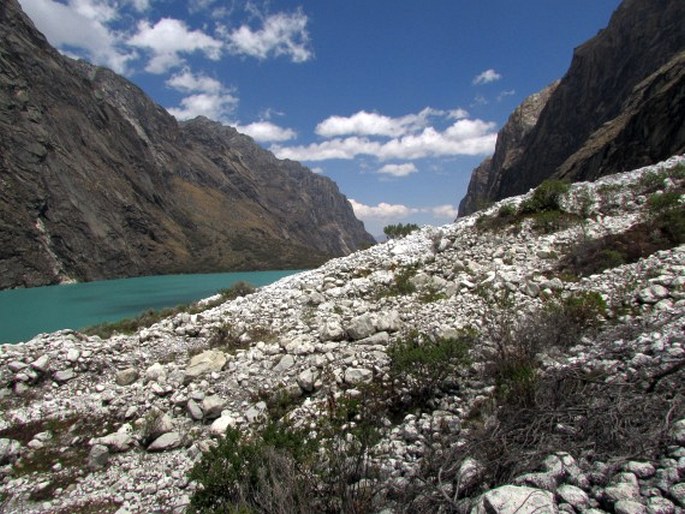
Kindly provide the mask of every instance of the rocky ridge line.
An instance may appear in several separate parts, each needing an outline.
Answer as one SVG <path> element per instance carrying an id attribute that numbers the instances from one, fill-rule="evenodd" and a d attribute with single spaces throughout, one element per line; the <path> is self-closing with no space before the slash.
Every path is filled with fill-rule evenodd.
<path id="1" fill-rule="evenodd" d="M 577 242 L 624 232 L 644 217 L 649 202 L 641 185 L 649 174 L 685 163 L 685 155 L 657 165 L 575 186 L 564 199 L 565 211 L 587 214 L 584 222 L 550 234 L 537 233 L 525 222 L 519 231 L 482 232 L 476 227 L 479 216 L 495 214 L 506 203 L 520 203 L 522 196 L 440 228 L 427 227 L 412 235 L 334 260 L 198 314 L 178 314 L 132 336 L 115 336 L 107 340 L 70 331 L 41 335 L 26 343 L 0 346 L 0 407 L 0 432 L 29 435 L 0 438 L 0 492 L 3 512 L 53 512 L 93 504 L 118 508 L 117 512 L 184 511 L 195 486 L 185 475 L 199 457 L 230 426 L 248 430 L 262 422 L 268 413 L 264 398 L 280 390 L 305 398 L 291 415 L 300 420 L 315 419 L 325 409 L 327 395 L 352 394 L 356 387 L 386 374 L 388 346 L 414 329 L 426 334 L 447 335 L 464 328 L 483 330 L 494 308 L 491 295 L 507 290 L 518 313 L 538 311 L 548 297 L 582 291 L 598 292 L 612 308 L 627 307 L 634 313 L 616 322 L 637 327 L 622 338 L 585 339 L 565 352 L 543 356 L 543 373 L 574 366 L 609 373 L 614 383 L 660 373 L 685 357 L 685 246 L 673 248 L 574 282 L 563 282 L 558 275 L 558 258 Z M 628 459 L 618 471 L 605 462 L 590 463 L 561 449 L 543 461 L 539 472 L 521 475 L 512 484 L 488 490 L 470 507 L 472 512 L 619 512 L 680 513 L 685 507 L 685 418 L 672 424 L 671 444 L 657 460 Z M 400 423 L 388 426 L 381 441 L 372 450 L 373 459 L 380 464 L 389 487 L 401 489 L 411 482 L 440 434 L 457 435 L 465 428 L 465 415 L 492 395 L 495 387 L 481 375 L 485 348 L 472 348 L 472 363 L 458 392 L 443 396 L 433 411 L 407 415 Z M 378 295 L 393 284 L 398 272 L 414 266 L 416 294 Z M 47 453 L 49 468 L 19 474 L 22 464 Z M 241 347 L 229 351 L 215 344 L 217 335 L 230 333 Z M 77 464 L 66 458 L 74 448 L 82 452 Z"/>

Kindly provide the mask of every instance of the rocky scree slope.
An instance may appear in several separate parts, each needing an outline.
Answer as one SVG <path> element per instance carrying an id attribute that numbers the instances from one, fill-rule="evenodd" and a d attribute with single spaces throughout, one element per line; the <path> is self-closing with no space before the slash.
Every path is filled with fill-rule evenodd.
<path id="1" fill-rule="evenodd" d="M 486 181 L 481 176 L 484 172 L 478 168 L 474 172 L 466 196 L 460 204 L 460 215 L 472 213 L 486 203 L 525 192 L 551 176 L 564 177 L 573 181 L 595 179 L 603 175 L 646 165 L 685 151 L 685 65 L 685 4 L 678 0 L 653 1 L 647 0 L 625 0 L 614 13 L 606 29 L 574 50 L 573 58 L 569 69 L 541 108 L 534 125 L 517 144 L 517 153 L 514 159 L 503 158 L 512 151 L 507 145 L 498 146 Z M 485 182 L 490 186 L 484 189 L 481 185 Z M 509 129 L 505 126 L 500 137 Z"/>
<path id="2" fill-rule="evenodd" d="M 295 162 L 279 160 L 234 129 L 201 118 L 180 124 L 134 85 L 111 71 L 60 55 L 33 26 L 15 0 L 7 0 L 0 9 L 0 288 L 41 285 L 71 280 L 83 281 L 144 274 L 309 267 L 375 242 L 354 215 L 350 204 L 330 179 L 319 176 Z"/>
<path id="3" fill-rule="evenodd" d="M 188 471 L 233 428 L 257 438 L 264 426 L 275 419 L 306 432 L 309 439 L 341 437 L 357 466 L 338 466 L 334 479 L 341 502 L 352 496 L 359 512 L 556 512 L 677 513 L 685 510 L 685 246 L 664 240 L 668 231 L 657 222 L 664 214 L 683 234 L 685 155 L 653 166 L 576 185 L 554 197 L 557 207 L 515 217 L 540 196 L 534 191 L 440 228 L 430 227 L 287 278 L 250 294 L 194 314 L 181 313 L 130 335 L 116 335 L 106 340 L 71 331 L 40 335 L 25 343 L 0 346 L 0 504 L 3 512 L 184 512 L 209 485 L 188 478 Z M 376 436 L 359 449 L 357 426 L 365 426 L 364 402 L 370 400 Z M 361 401 L 332 435 L 324 428 L 347 401 Z M 600 247 L 603 271 L 590 274 L 577 263 Z M 642 256 L 622 254 L 624 238 L 645 248 Z M 459 340 L 469 355 L 447 369 Z M 334 503 L 333 512 L 353 512 L 347 503 Z M 437 378 L 431 371 L 434 366 L 447 372 Z M 437 358 L 425 360 L 438 347 Z"/>

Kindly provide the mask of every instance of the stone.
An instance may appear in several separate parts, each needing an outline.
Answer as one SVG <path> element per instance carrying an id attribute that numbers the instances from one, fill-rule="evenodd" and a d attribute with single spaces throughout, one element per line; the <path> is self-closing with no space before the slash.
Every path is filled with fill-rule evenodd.
<path id="1" fill-rule="evenodd" d="M 19 361 L 12 361 L 7 364 L 7 366 L 11 372 L 12 371 L 13 373 L 17 373 L 23 370 L 29 366 L 23 362 Z"/>
<path id="2" fill-rule="evenodd" d="M 373 377 L 373 373 L 371 370 L 363 368 L 346 368 L 344 375 L 344 380 L 346 384 L 355 385 L 361 383 L 370 383 Z"/>
<path id="3" fill-rule="evenodd" d="M 631 500 L 619 500 L 614 505 L 614 514 L 647 514 L 647 507 L 637 501 Z"/>
<path id="4" fill-rule="evenodd" d="M 646 505 L 647 507 L 647 512 L 650 514 L 674 514 L 675 510 L 675 506 L 669 499 L 659 496 L 655 496 L 647 499 Z"/>
<path id="5" fill-rule="evenodd" d="M 673 442 L 681 446 L 685 446 L 685 419 L 681 419 L 673 423 L 672 427 L 670 431 L 670 435 Z"/>
<path id="6" fill-rule="evenodd" d="M 12 439 L 6 438 L 0 438 L 0 465 L 10 464 L 14 462 L 19 456 L 21 449 L 21 444 L 17 441 Z"/>
<path id="7" fill-rule="evenodd" d="M 376 332 L 372 316 L 368 313 L 363 314 L 363 315 L 352 318 L 347 326 L 347 335 L 353 340 L 363 339 L 370 336 Z"/>
<path id="8" fill-rule="evenodd" d="M 655 284 L 650 286 L 639 291 L 638 296 L 639 301 L 643 303 L 650 304 L 655 304 L 660 300 L 669 297 L 669 292 L 667 288 L 659 284 Z"/>
<path id="9" fill-rule="evenodd" d="M 280 359 L 278 363 L 273 369 L 274 372 L 279 374 L 291 368 L 295 364 L 295 360 L 292 355 L 286 354 Z"/>
<path id="10" fill-rule="evenodd" d="M 192 357 L 185 371 L 186 379 L 193 379 L 208 373 L 221 371 L 227 362 L 227 358 L 224 352 L 216 350 L 208 350 Z"/>
<path id="11" fill-rule="evenodd" d="M 580 488 L 572 485 L 564 484 L 557 488 L 556 493 L 561 500 L 573 506 L 576 511 L 584 510 L 589 505 L 589 498 L 587 493 Z"/>
<path id="12" fill-rule="evenodd" d="M 128 451 L 133 446 L 135 442 L 131 435 L 123 432 L 115 432 L 99 438 L 94 439 L 95 443 L 106 446 L 111 452 L 119 453 Z"/>
<path id="13" fill-rule="evenodd" d="M 181 435 L 177 432 L 167 432 L 158 437 L 147 447 L 147 451 L 153 452 L 162 451 L 166 451 L 177 448 L 182 445 L 182 439 Z"/>
<path id="14" fill-rule="evenodd" d="M 470 514 L 552 514 L 558 512 L 551 493 L 543 490 L 520 486 L 506 485 L 491 490 L 481 496 L 472 510 Z"/>
<path id="15" fill-rule="evenodd" d="M 208 419 L 214 419 L 219 417 L 226 404 L 226 401 L 218 395 L 212 395 L 205 397 L 202 401 L 201 408 L 205 418 Z"/>
<path id="16" fill-rule="evenodd" d="M 466 458 L 461 464 L 457 473 L 457 481 L 460 491 L 468 490 L 477 485 L 480 480 L 485 469 L 481 463 L 472 458 Z"/>
<path id="17" fill-rule="evenodd" d="M 166 371 L 165 367 L 161 363 L 157 362 L 148 367 L 145 372 L 145 378 L 149 381 L 160 381 L 166 379 Z"/>
<path id="18" fill-rule="evenodd" d="M 402 321 L 399 313 L 395 310 L 381 311 L 376 315 L 375 329 L 380 332 L 396 332 L 400 330 L 402 326 Z"/>
<path id="19" fill-rule="evenodd" d="M 604 489 L 604 494 L 610 501 L 615 502 L 623 500 L 634 500 L 640 497 L 639 489 L 638 485 L 627 482 L 622 482 L 609 486 Z"/>
<path id="20" fill-rule="evenodd" d="M 116 384 L 120 386 L 126 386 L 131 384 L 135 382 L 138 378 L 138 371 L 134 368 L 126 368 L 128 369 L 121 370 L 116 373 L 115 380 Z"/>
<path id="21" fill-rule="evenodd" d="M 339 318 L 335 317 L 327 319 L 319 329 L 319 335 L 322 341 L 340 341 L 345 339 L 346 333 L 343 327 Z"/>
<path id="22" fill-rule="evenodd" d="M 261 401 L 248 408 L 244 415 L 248 423 L 253 423 L 258 420 L 262 418 L 266 410 L 267 406 L 265 402 Z"/>
<path id="23" fill-rule="evenodd" d="M 236 421 L 233 416 L 225 415 L 216 419 L 211 425 L 209 430 L 212 435 L 219 437 L 224 437 L 226 433 L 227 427 L 236 427 Z"/>
<path id="24" fill-rule="evenodd" d="M 89 468 L 97 469 L 101 469 L 105 467 L 109 462 L 110 452 L 107 446 L 100 444 L 96 444 L 91 447 L 89 454 L 88 461 Z"/>
<path id="25" fill-rule="evenodd" d="M 61 383 L 65 383 L 76 378 L 77 375 L 76 372 L 71 369 L 63 370 L 58 371 L 53 374 L 53 378 L 56 382 Z"/>
<path id="26" fill-rule="evenodd" d="M 66 358 L 69 362 L 73 363 L 77 361 L 81 355 L 81 353 L 78 349 L 72 348 L 73 349 L 69 349 L 67 353 Z"/>
<path id="27" fill-rule="evenodd" d="M 204 418 L 204 414 L 202 410 L 196 401 L 192 399 L 189 399 L 186 405 L 186 409 L 191 418 L 196 421 L 200 421 Z"/>
<path id="28" fill-rule="evenodd" d="M 290 341 L 285 344 L 285 350 L 288 354 L 299 355 L 305 355 L 313 353 L 315 349 L 313 342 L 310 336 L 306 335 L 299 335 L 294 338 Z"/>
<path id="29" fill-rule="evenodd" d="M 685 482 L 681 482 L 672 486 L 669 491 L 670 495 L 681 508 L 685 508 Z"/>
<path id="30" fill-rule="evenodd" d="M 297 380 L 298 384 L 303 391 L 307 393 L 313 392 L 315 387 L 315 382 L 318 377 L 318 374 L 313 372 L 311 369 L 308 369 L 303 371 L 298 375 Z"/>
<path id="31" fill-rule="evenodd" d="M 41 373 L 46 373 L 49 369 L 49 365 L 50 359 L 48 355 L 43 355 L 38 358 L 31 363 L 31 367 L 35 370 Z"/>
<path id="32" fill-rule="evenodd" d="M 624 467 L 625 470 L 634 474 L 638 477 L 644 479 L 649 478 L 655 475 L 656 471 L 655 467 L 651 463 L 647 462 L 629 461 Z"/>

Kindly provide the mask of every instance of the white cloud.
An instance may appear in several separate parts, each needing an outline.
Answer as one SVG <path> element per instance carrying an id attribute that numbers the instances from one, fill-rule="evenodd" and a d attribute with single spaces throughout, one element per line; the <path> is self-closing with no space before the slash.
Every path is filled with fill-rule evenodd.
<path id="1" fill-rule="evenodd" d="M 129 62 L 137 57 L 136 53 L 121 47 L 121 36 L 106 26 L 106 23 L 115 19 L 117 14 L 114 2 L 99 0 L 71 0 L 66 5 L 52 0 L 19 0 L 23 9 L 52 45 L 58 47 L 68 46 L 82 49 L 86 58 L 94 63 L 107 66 L 119 73 L 125 73 Z"/>
<path id="2" fill-rule="evenodd" d="M 266 59 L 269 55 L 282 56 L 288 56 L 294 62 L 298 63 L 308 61 L 313 57 L 307 27 L 308 17 L 300 10 L 292 14 L 279 13 L 266 16 L 260 15 L 262 27 L 254 31 L 249 25 L 243 25 L 233 31 L 225 28 L 222 31 L 227 42 L 229 51 L 234 54 L 254 57 L 258 59 Z"/>
<path id="3" fill-rule="evenodd" d="M 345 135 L 368 135 L 396 137 L 418 130 L 427 126 L 429 118 L 435 116 L 445 115 L 445 112 L 427 107 L 418 113 L 394 118 L 376 113 L 371 113 L 362 110 L 348 117 L 340 116 L 332 116 L 319 123 L 315 130 L 316 134 L 325 137 L 333 137 Z"/>
<path id="4" fill-rule="evenodd" d="M 450 119 L 459 119 L 468 118 L 469 116 L 469 112 L 461 108 L 458 108 L 453 110 L 448 111 L 447 116 Z"/>
<path id="5" fill-rule="evenodd" d="M 402 164 L 388 164 L 384 166 L 377 170 L 377 173 L 390 175 L 396 177 L 403 177 L 418 171 L 416 167 L 413 163 L 404 163 Z"/>
<path id="6" fill-rule="evenodd" d="M 153 25 L 144 19 L 138 23 L 137 32 L 128 39 L 128 45 L 151 51 L 152 57 L 145 69 L 151 73 L 163 73 L 174 67 L 183 63 L 182 53 L 190 53 L 198 51 L 204 53 L 209 59 L 216 60 L 220 59 L 223 43 L 199 30 L 190 30 L 183 21 L 171 18 L 163 18 Z"/>
<path id="7" fill-rule="evenodd" d="M 490 83 L 501 79 L 502 75 L 498 73 L 493 69 L 488 69 L 477 75 L 473 80 L 473 84 L 478 85 Z"/>
<path id="8" fill-rule="evenodd" d="M 432 212 L 434 217 L 439 219 L 446 218 L 452 220 L 456 218 L 458 214 L 458 209 L 454 206 L 450 204 L 444 204 L 446 205 L 441 205 L 430 208 L 431 212 Z"/>
<path id="9" fill-rule="evenodd" d="M 460 119 L 442 132 L 432 127 L 428 127 L 419 132 L 381 142 L 362 137 L 337 138 L 304 146 L 286 147 L 275 145 L 270 149 L 280 158 L 307 161 L 316 161 L 332 159 L 353 159 L 360 155 L 370 155 L 382 160 L 398 159 L 409 160 L 430 157 L 439 157 L 463 155 L 485 155 L 493 152 L 497 136 L 494 123 L 478 120 Z"/>
<path id="10" fill-rule="evenodd" d="M 498 94 L 497 99 L 498 102 L 502 100 L 506 97 L 515 95 L 515 90 L 504 90 Z"/>
<path id="11" fill-rule="evenodd" d="M 404 218 L 420 211 L 417 209 L 408 207 L 401 204 L 389 204 L 381 201 L 377 206 L 370 206 L 360 203 L 353 199 L 349 199 L 350 202 L 357 217 L 362 220 L 375 219 L 377 220 L 398 219 Z"/>
<path id="12" fill-rule="evenodd" d="M 259 121 L 244 126 L 240 125 L 236 126 L 237 130 L 252 137 L 254 139 L 259 142 L 280 142 L 289 140 L 294 138 L 298 135 L 295 131 L 289 128 L 284 128 L 267 121 Z"/>
<path id="13" fill-rule="evenodd" d="M 235 109 L 238 103 L 238 99 L 231 92 L 220 92 L 218 93 L 201 93 L 193 94 L 182 99 L 180 103 L 180 107 L 173 108 L 169 108 L 168 112 L 178 119 L 183 120 L 191 119 L 201 115 L 211 119 L 221 121 L 227 121 Z"/>
<path id="14" fill-rule="evenodd" d="M 144 12 L 150 8 L 150 0 L 127 0 L 127 2 L 131 4 L 138 12 Z"/>
<path id="15" fill-rule="evenodd" d="M 218 93 L 225 89 L 223 85 L 217 80 L 202 74 L 194 74 L 187 68 L 180 73 L 175 74 L 165 82 L 167 86 L 182 92 L 195 92 Z"/>

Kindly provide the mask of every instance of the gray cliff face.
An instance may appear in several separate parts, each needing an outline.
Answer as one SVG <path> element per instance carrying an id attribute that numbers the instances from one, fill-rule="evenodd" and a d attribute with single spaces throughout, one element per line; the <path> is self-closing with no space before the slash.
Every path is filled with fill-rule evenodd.
<path id="1" fill-rule="evenodd" d="M 488 186 L 479 200 L 483 203 L 525 192 L 551 176 L 564 177 L 573 181 L 597 178 L 618 169 L 629 169 L 658 161 L 685 149 L 685 131 L 682 126 L 685 116 L 683 56 L 685 49 L 685 3 L 678 0 L 625 0 L 613 15 L 607 28 L 575 50 L 570 67 L 540 113 L 539 118 L 524 140 L 515 161 L 495 164 L 489 172 Z M 470 189 L 459 215 L 469 214 L 476 208 Z M 473 191 L 477 191 L 476 184 L 484 182 L 481 178 L 476 180 Z"/>
<path id="2" fill-rule="evenodd" d="M 318 176 L 295 162 L 281 161 L 233 129 L 201 118 L 181 125 L 137 87 L 108 70 L 66 58 L 53 49 L 22 12 L 16 0 L 8 0 L 0 9 L 0 288 L 49 284 L 69 279 L 86 280 L 157 273 L 307 267 L 373 243 L 373 239 L 354 216 L 351 206 L 330 179 Z"/>
<path id="3" fill-rule="evenodd" d="M 496 149 L 494 155 L 486 159 L 473 171 L 466 195 L 459 204 L 459 216 L 474 212 L 491 202 L 500 185 L 502 175 L 496 171 L 510 168 L 520 159 L 524 151 L 526 138 L 536 124 L 543 108 L 558 85 L 558 80 L 541 91 L 526 98 L 514 111 L 498 134 Z"/>

